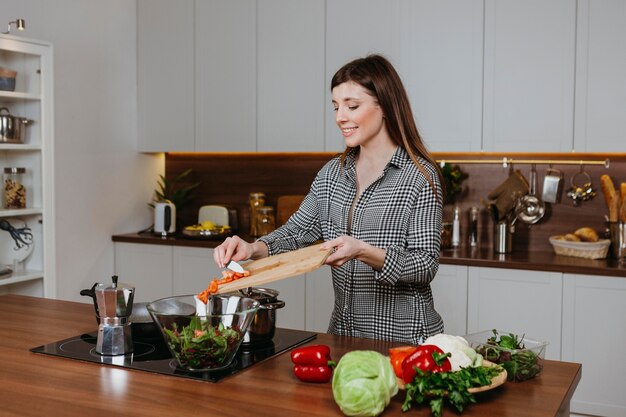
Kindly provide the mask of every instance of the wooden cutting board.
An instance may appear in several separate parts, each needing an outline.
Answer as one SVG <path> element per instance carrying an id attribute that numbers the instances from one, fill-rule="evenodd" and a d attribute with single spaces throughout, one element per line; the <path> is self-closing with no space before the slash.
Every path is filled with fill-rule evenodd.
<path id="1" fill-rule="evenodd" d="M 322 266 L 333 249 L 323 250 L 320 249 L 321 243 L 300 249 L 241 264 L 245 270 L 250 271 L 251 275 L 219 286 L 218 293 L 226 293 L 249 287 L 258 287 L 276 281 L 300 275 L 314 270 Z"/>

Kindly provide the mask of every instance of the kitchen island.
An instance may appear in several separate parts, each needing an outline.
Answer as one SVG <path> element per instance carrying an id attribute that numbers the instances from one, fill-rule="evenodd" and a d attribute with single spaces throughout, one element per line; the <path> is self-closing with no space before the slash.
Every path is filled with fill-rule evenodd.
<path id="1" fill-rule="evenodd" d="M 4 363 L 0 378 L 0 416 L 94 416 L 107 415 L 142 416 L 241 416 L 243 411 L 256 417 L 269 416 L 343 416 L 333 399 L 330 384 L 302 383 L 293 377 L 290 356 L 286 353 L 268 359 L 216 383 L 198 381 L 33 353 L 31 348 L 95 330 L 93 305 L 80 303 L 12 295 L 0 296 L 0 350 Z M 478 395 L 478 403 L 465 409 L 464 416 L 568 416 L 569 403 L 581 377 L 581 364 L 546 360 L 542 374 L 537 378 L 521 383 L 507 383 L 493 390 Z M 329 344 L 334 359 L 339 360 L 347 351 L 368 349 L 385 353 L 392 343 L 319 334 L 311 344 Z M 404 395 L 401 391 L 381 415 L 431 416 L 427 407 L 414 408 L 406 413 L 400 412 Z M 453 410 L 445 409 L 444 416 L 457 416 Z"/>

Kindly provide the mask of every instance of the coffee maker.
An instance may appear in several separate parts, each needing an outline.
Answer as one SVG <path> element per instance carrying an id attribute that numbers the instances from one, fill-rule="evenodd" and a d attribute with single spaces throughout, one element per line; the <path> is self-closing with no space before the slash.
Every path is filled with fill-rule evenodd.
<path id="1" fill-rule="evenodd" d="M 118 276 L 112 276 L 112 285 L 100 283 L 95 284 L 93 288 L 94 301 L 96 305 L 96 312 L 99 324 L 97 337 L 96 352 L 102 355 L 112 356 L 130 354 L 133 350 L 133 346 L 130 317 L 132 313 L 133 300 L 135 291 L 134 287 L 118 282 Z"/>

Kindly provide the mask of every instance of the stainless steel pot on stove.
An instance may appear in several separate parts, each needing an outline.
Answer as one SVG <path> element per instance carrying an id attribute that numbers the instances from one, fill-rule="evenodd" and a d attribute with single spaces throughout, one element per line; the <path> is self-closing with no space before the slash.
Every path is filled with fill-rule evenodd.
<path id="1" fill-rule="evenodd" d="M 274 337 L 276 326 L 276 310 L 285 307 L 285 302 L 278 299 L 279 291 L 271 289 L 250 287 L 239 291 L 243 296 L 251 298 L 259 302 L 260 306 L 247 332 L 244 334 L 243 344 L 252 344 L 270 341 Z"/>

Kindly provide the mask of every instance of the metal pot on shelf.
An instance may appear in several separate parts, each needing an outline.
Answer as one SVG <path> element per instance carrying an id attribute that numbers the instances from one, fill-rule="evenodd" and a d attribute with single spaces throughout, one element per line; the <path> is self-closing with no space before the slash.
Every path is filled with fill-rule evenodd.
<path id="1" fill-rule="evenodd" d="M 239 291 L 243 296 L 254 299 L 260 303 L 259 309 L 256 314 L 248 330 L 244 335 L 243 344 L 252 344 L 268 342 L 272 340 L 274 336 L 276 328 L 276 310 L 285 307 L 285 302 L 278 299 L 279 291 L 271 289 L 250 287 Z"/>
<path id="2" fill-rule="evenodd" d="M 0 107 L 0 143 L 8 143 L 19 144 L 24 143 L 25 137 L 25 127 L 34 121 L 21 117 L 16 117 L 11 114 L 8 108 L 4 107 Z"/>

